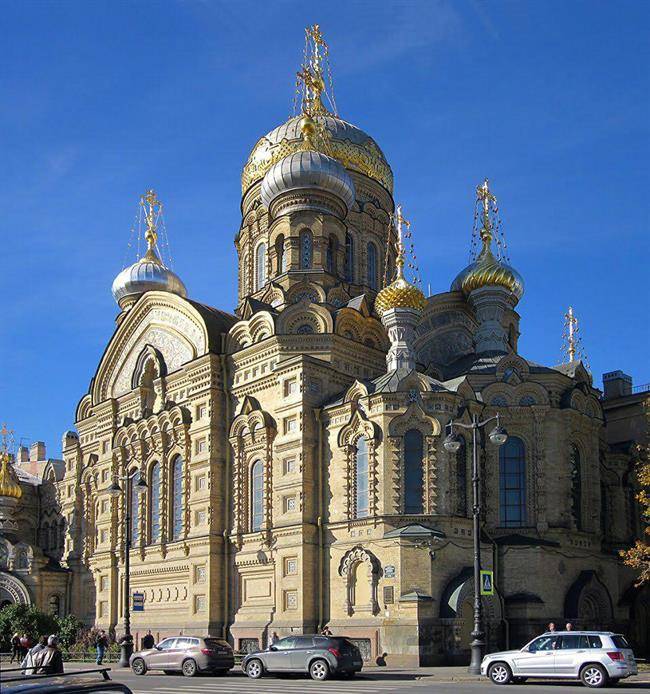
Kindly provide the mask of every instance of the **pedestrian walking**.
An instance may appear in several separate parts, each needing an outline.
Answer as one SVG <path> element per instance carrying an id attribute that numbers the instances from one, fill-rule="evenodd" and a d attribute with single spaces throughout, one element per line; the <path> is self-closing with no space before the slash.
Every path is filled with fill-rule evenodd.
<path id="1" fill-rule="evenodd" d="M 35 668 L 34 663 L 36 654 L 43 650 L 47 647 L 48 637 L 43 635 L 38 641 L 28 652 L 21 664 L 23 670 L 23 674 L 28 675 L 35 674 Z"/>
<path id="2" fill-rule="evenodd" d="M 20 639 L 20 655 L 21 661 L 26 656 L 28 652 L 34 644 L 33 644 L 32 640 L 26 632 Z"/>
<path id="3" fill-rule="evenodd" d="M 20 637 L 18 633 L 15 633 L 11 640 L 11 654 L 10 663 L 14 662 L 14 659 L 17 663 L 21 660 L 20 651 L 21 648 L 20 643 Z"/>
<path id="4" fill-rule="evenodd" d="M 330 637 L 332 636 L 332 631 L 328 628 L 330 627 L 325 626 L 321 631 L 321 635 L 323 636 Z"/>
<path id="5" fill-rule="evenodd" d="M 62 653 L 58 647 L 58 637 L 55 635 L 50 635 L 47 642 L 47 646 L 36 654 L 33 660 L 34 668 L 34 672 L 38 674 L 64 674 Z"/>
<path id="6" fill-rule="evenodd" d="M 107 636 L 105 630 L 100 630 L 95 641 L 96 653 L 96 665 L 102 665 L 102 664 L 106 649 L 109 645 Z"/>
<path id="7" fill-rule="evenodd" d="M 142 638 L 142 649 L 152 649 L 155 644 L 155 640 L 150 630 L 148 630 L 146 635 Z"/>

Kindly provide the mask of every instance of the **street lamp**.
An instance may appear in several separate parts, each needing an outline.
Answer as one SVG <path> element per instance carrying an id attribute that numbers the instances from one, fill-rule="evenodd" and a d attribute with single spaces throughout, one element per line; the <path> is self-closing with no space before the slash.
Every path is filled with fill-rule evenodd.
<path id="1" fill-rule="evenodd" d="M 139 471 L 135 471 L 130 475 L 116 477 L 106 490 L 111 496 L 118 497 L 124 492 L 125 496 L 125 557 L 124 568 L 125 572 L 124 595 L 124 636 L 120 645 L 120 667 L 129 667 L 130 656 L 133 652 L 133 643 L 130 628 L 130 560 L 131 538 L 131 527 L 130 506 L 131 502 L 128 482 L 139 476 L 138 480 L 135 484 L 138 494 L 149 486 Z M 120 485 L 119 481 L 126 483 L 124 491 Z"/>
<path id="2" fill-rule="evenodd" d="M 461 445 L 461 439 L 454 431 L 454 426 L 472 431 L 472 477 L 473 499 L 473 534 L 474 556 L 474 627 L 472 632 L 471 659 L 468 669 L 469 674 L 480 674 L 480 669 L 485 643 L 485 634 L 483 627 L 482 606 L 480 596 L 481 585 L 480 580 L 481 562 L 480 549 L 480 520 L 481 506 L 480 483 L 480 468 L 478 462 L 477 437 L 477 431 L 496 419 L 496 425 L 489 435 L 490 441 L 497 446 L 501 446 L 507 441 L 508 435 L 506 431 L 499 423 L 499 414 L 481 422 L 475 413 L 471 424 L 449 423 L 449 433 L 443 444 L 444 448 L 451 453 L 456 453 Z"/>

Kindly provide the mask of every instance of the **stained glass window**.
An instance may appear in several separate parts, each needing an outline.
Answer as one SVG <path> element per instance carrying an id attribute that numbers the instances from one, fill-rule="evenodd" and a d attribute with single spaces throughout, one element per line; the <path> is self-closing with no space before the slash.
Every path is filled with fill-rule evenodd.
<path id="1" fill-rule="evenodd" d="M 261 529 L 263 521 L 263 500 L 264 492 L 263 488 L 264 480 L 263 463 L 259 459 L 253 463 L 251 470 L 251 531 L 257 531 Z"/>
<path id="2" fill-rule="evenodd" d="M 367 439 L 362 436 L 357 442 L 355 467 L 356 477 L 356 510 L 356 517 L 360 518 L 368 516 L 369 512 L 369 468 L 368 445 Z"/>
<path id="3" fill-rule="evenodd" d="M 172 466 L 172 478 L 171 482 L 172 498 L 171 521 L 172 521 L 171 534 L 171 539 L 175 540 L 181 537 L 183 525 L 183 459 L 178 455 L 174 460 Z"/>
<path id="4" fill-rule="evenodd" d="M 368 243 L 367 248 L 367 281 L 370 288 L 376 291 L 377 287 L 377 251 L 376 246 L 372 243 Z"/>
<path id="5" fill-rule="evenodd" d="M 576 529 L 581 530 L 582 526 L 581 488 L 581 465 L 579 449 L 575 445 L 571 445 L 570 454 L 570 470 L 571 492 L 571 511 Z"/>
<path id="6" fill-rule="evenodd" d="M 157 462 L 152 465 L 150 476 L 149 491 L 150 521 L 150 543 L 156 543 L 160 541 L 160 464 Z"/>
<path id="7" fill-rule="evenodd" d="M 263 242 L 257 246 L 256 253 L 256 290 L 262 289 L 266 281 L 266 244 Z"/>
<path id="8" fill-rule="evenodd" d="M 354 282 L 354 240 L 351 234 L 347 231 L 345 245 L 346 243 L 345 270 L 345 277 L 348 282 Z"/>
<path id="9" fill-rule="evenodd" d="M 525 449 L 522 440 L 516 437 L 509 437 L 507 441 L 499 450 L 499 487 L 500 523 L 501 527 L 520 527 L 526 525 L 526 472 Z"/>
<path id="10" fill-rule="evenodd" d="M 130 509 L 130 540 L 133 545 L 138 543 L 140 536 L 140 496 L 139 489 L 135 482 L 137 476 L 130 476 L 129 483 Z M 132 471 L 131 474 L 132 475 L 136 471 Z"/>
<path id="11" fill-rule="evenodd" d="M 311 231 L 307 230 L 303 230 L 300 234 L 300 269 L 310 269 L 312 266 L 313 244 L 313 239 Z"/>
<path id="12" fill-rule="evenodd" d="M 404 512 L 408 514 L 421 514 L 424 512 L 423 507 L 423 437 L 421 432 L 415 428 L 407 431 L 404 437 L 404 473 L 405 477 L 404 488 Z"/>

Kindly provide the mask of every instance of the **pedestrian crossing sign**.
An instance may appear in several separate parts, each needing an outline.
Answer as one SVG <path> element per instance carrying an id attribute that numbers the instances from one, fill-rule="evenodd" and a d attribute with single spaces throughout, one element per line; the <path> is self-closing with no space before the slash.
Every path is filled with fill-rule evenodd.
<path id="1" fill-rule="evenodd" d="M 494 595 L 494 588 L 493 571 L 487 570 L 480 570 L 480 577 L 481 586 L 480 595 Z"/>

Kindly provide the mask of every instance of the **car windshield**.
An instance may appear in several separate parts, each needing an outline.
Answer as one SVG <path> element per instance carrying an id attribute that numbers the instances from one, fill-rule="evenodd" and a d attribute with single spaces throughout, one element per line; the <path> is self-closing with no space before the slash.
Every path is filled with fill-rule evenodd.
<path id="1" fill-rule="evenodd" d="M 527 648 L 528 652 L 546 651 L 554 649 L 558 637 L 553 635 L 545 635 L 534 640 Z"/>
<path id="2" fill-rule="evenodd" d="M 614 635 L 611 637 L 613 643 L 616 648 L 625 649 L 630 649 L 629 645 L 625 638 L 621 635 Z"/>

